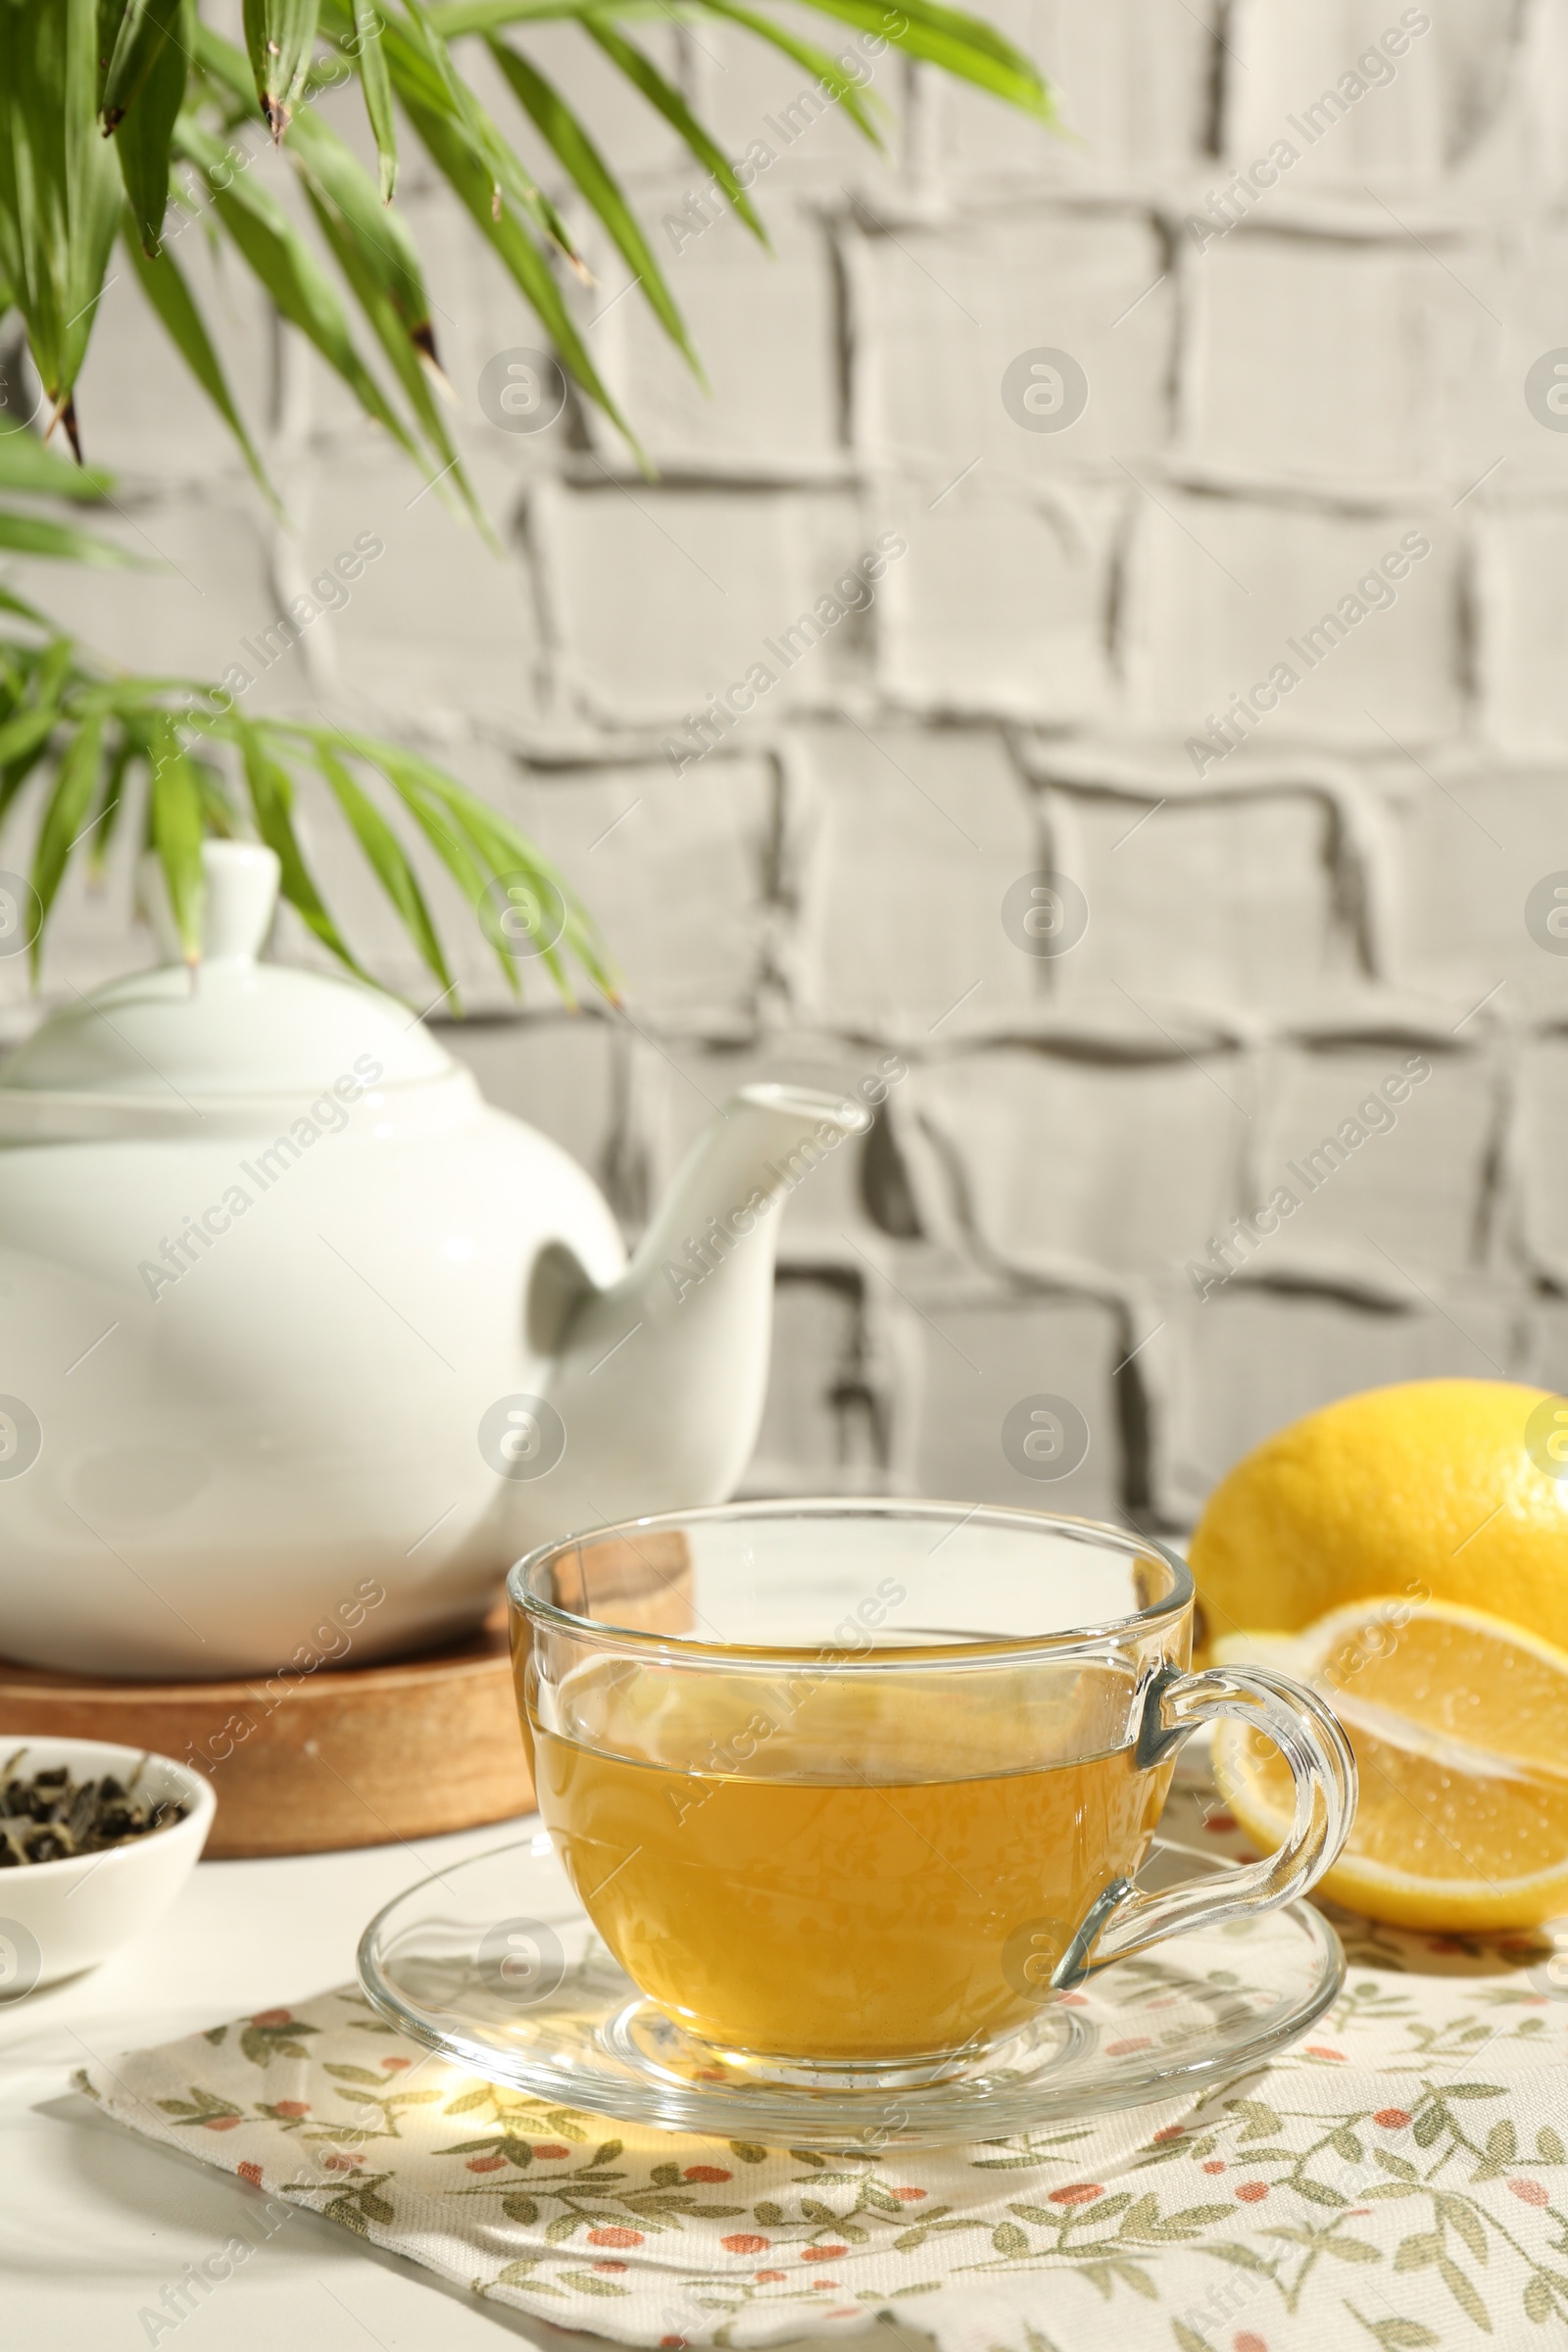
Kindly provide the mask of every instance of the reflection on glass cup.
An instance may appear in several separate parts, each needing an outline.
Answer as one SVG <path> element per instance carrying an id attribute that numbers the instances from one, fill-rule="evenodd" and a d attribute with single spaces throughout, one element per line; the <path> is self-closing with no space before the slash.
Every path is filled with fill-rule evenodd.
<path id="1" fill-rule="evenodd" d="M 1333 1863 L 1352 1818 L 1355 1769 L 1339 1724 L 1315 1695 L 1261 1668 L 1190 1672 L 1194 1587 L 1179 1557 L 1129 1531 L 1027 1511 L 841 1499 L 744 1504 L 645 1519 L 541 1547 L 509 1580 L 519 1704 L 543 1817 L 592 1924 L 643 1994 L 731 2063 L 810 2069 L 850 2082 L 905 2066 L 938 2074 L 1004 2040 L 1094 1969 L 1187 1928 L 1212 1925 L 1298 1896 Z M 1296 1822 L 1278 1854 L 1229 1875 L 1151 1892 L 1135 1887 L 1183 1737 L 1218 1714 L 1251 1722 L 1282 1749 L 1296 1783 Z"/>

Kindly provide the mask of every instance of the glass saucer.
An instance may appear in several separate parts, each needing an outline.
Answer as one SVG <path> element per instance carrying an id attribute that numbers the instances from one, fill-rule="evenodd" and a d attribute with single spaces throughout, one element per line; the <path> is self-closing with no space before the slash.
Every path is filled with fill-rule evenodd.
<path id="1" fill-rule="evenodd" d="M 669 2131 L 815 2149 L 969 2141 L 1190 2093 L 1254 2067 L 1307 2029 L 1337 1997 L 1346 1960 L 1332 1926 L 1304 1902 L 1180 1936 L 1099 1972 L 1072 1994 L 1050 1996 L 1025 2030 L 941 2080 L 910 2080 L 907 2068 L 878 2085 L 818 2085 L 758 2073 L 692 2039 L 639 1992 L 593 1932 L 544 1830 L 534 1837 L 433 1875 L 387 1905 L 365 1930 L 358 1956 L 359 1981 L 373 2006 L 403 2034 L 474 2073 L 572 2108 Z M 1236 1866 L 1157 1838 L 1138 1883 L 1156 1886 Z"/>

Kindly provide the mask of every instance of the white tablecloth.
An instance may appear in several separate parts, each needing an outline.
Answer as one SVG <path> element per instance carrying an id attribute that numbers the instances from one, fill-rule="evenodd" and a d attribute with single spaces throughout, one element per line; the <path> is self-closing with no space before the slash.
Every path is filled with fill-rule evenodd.
<path id="1" fill-rule="evenodd" d="M 1536 1938 L 1499 1946 L 1398 1935 L 1346 1920 L 1352 1971 L 1345 1998 L 1297 2050 L 1246 2082 L 1247 2101 L 1220 2089 L 1215 2113 L 1164 2128 L 1130 2159 L 1131 2189 L 1057 2183 L 1063 2151 L 1026 2149 L 1017 2187 L 1047 2203 L 1014 2204 L 978 2251 L 950 2237 L 957 2271 L 941 2302 L 941 2339 L 967 2352 L 1085 2352 L 1109 2337 L 1160 2352 L 1307 2352 L 1361 2336 L 1391 2352 L 1482 2339 L 1506 2347 L 1560 2336 L 1568 2298 L 1568 2156 L 1564 2149 L 1568 2005 Z M 287 2009 L 350 1979 L 360 1928 L 380 1904 L 424 1871 L 516 1837 L 506 1825 L 424 1845 L 267 1863 L 203 1865 L 162 1928 L 97 1974 L 0 2013 L 0 2346 L 10 2352 L 103 2352 L 178 2337 L 180 2352 L 342 2352 L 359 2343 L 440 2352 L 520 2339 L 552 2348 L 573 2341 L 543 2321 L 463 2291 L 308 2212 L 291 2213 L 220 2289 L 169 2328 L 149 2320 L 170 2281 L 239 2235 L 257 2189 L 186 2153 L 124 2131 L 69 2085 L 84 2067 L 105 2089 L 122 2051 L 169 2042 L 235 2016 Z M 919 2341 L 913 2313 L 884 2311 L 906 2282 L 838 2262 L 877 2340 Z M 1139 2235 L 1108 2264 L 1054 2243 L 1057 2199 Z M 1237 1843 L 1235 1825 L 1206 1805 L 1196 1829 L 1223 1850 Z M 774 2339 L 793 2315 L 758 2309 L 739 2328 Z M 579 2329 L 600 2316 L 573 2303 Z"/>
<path id="2" fill-rule="evenodd" d="M 251 2190 L 192 2159 L 170 2154 L 123 2131 L 68 2086 L 78 2066 L 350 1980 L 359 1936 L 368 1916 L 430 1866 L 483 1851 L 519 1833 L 504 1824 L 409 1848 L 398 1844 L 356 1853 L 200 1865 L 175 1910 L 139 1944 L 90 1975 L 0 2013 L 0 2343 L 7 2352 L 125 2352 L 148 2343 L 138 2311 L 157 2302 L 164 2284 L 231 2237 Z M 161 2341 L 183 2352 L 491 2352 L 515 2341 L 566 2351 L 584 2340 L 470 2298 L 307 2212 L 292 2218 L 222 2290 Z"/>

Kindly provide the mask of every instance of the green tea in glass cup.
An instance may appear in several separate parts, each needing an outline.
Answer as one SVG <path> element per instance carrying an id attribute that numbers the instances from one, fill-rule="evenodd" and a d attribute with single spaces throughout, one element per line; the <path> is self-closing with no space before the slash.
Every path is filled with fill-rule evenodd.
<path id="1" fill-rule="evenodd" d="M 883 2082 L 902 2067 L 930 2080 L 1004 2040 L 1092 1971 L 1166 1936 L 1290 1900 L 1315 1882 L 1341 1849 L 1353 1809 L 1353 1762 L 1334 1716 L 1312 1693 L 1262 1668 L 1189 1672 L 1194 1593 L 1187 1566 L 1161 1544 L 1128 1530 L 1046 1514 L 937 1503 L 836 1499 L 740 1504 L 629 1522 L 540 1548 L 509 1580 L 520 1711 L 542 1816 L 592 1925 L 640 1991 L 727 2063 Z M 1287 1757 L 1298 1798 L 1291 1837 L 1268 1860 L 1153 1893 L 1135 1887 L 1185 1735 L 1219 1714 L 1253 1722 Z"/>

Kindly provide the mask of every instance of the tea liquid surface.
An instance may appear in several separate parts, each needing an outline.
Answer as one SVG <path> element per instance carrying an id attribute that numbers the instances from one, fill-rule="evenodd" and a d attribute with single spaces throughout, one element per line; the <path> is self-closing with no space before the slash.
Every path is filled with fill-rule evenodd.
<path id="1" fill-rule="evenodd" d="M 1172 1767 L 1137 1772 L 1129 1745 L 1079 1759 L 1082 1735 L 1104 1718 L 1103 1693 L 1016 1667 L 970 1680 L 930 1669 L 877 1679 L 831 1675 L 814 1687 L 717 1672 L 669 1674 L 606 1660 L 575 1670 L 554 1695 L 554 1730 L 531 1721 L 539 1804 L 578 1894 L 601 1936 L 635 1982 L 690 2031 L 710 2042 L 761 2055 L 860 2062 L 912 2060 L 994 2038 L 1035 2017 L 1054 1964 L 1105 1884 L 1140 1867 L 1163 1802 Z"/>

